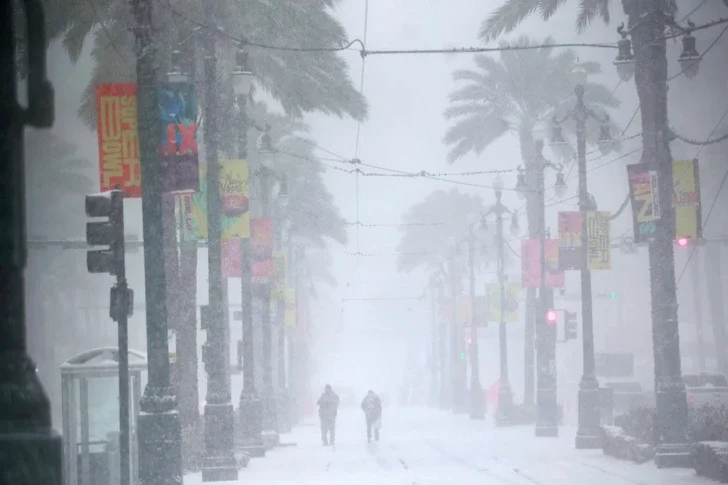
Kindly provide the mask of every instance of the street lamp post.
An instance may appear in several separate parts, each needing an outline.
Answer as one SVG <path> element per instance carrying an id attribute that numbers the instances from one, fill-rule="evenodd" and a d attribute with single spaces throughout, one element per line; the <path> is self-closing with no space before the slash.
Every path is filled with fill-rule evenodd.
<path id="1" fill-rule="evenodd" d="M 573 71 L 575 84 L 576 104 L 572 111 L 562 120 L 554 119 L 553 133 L 551 142 L 552 146 L 567 145 L 559 127 L 566 118 L 572 118 L 576 124 L 578 172 L 578 185 L 579 207 L 582 217 L 581 250 L 581 278 L 583 357 L 583 373 L 578 390 L 578 426 L 575 442 L 576 449 L 593 449 L 602 447 L 599 433 L 600 418 L 599 399 L 599 387 L 595 367 L 592 292 L 591 274 L 587 260 L 588 230 L 586 212 L 596 210 L 593 200 L 588 193 L 587 184 L 586 149 L 586 121 L 592 118 L 602 123 L 598 143 L 603 154 L 607 154 L 612 146 L 612 140 L 609 134 L 608 116 L 600 116 L 584 104 L 584 96 L 587 72 L 579 66 Z"/>
<path id="2" fill-rule="evenodd" d="M 447 329 L 446 321 L 441 315 L 441 320 L 439 324 L 438 352 L 439 356 L 439 402 L 440 408 L 444 410 L 449 407 L 449 396 L 447 383 L 448 379 L 447 374 L 448 367 L 447 350 Z M 444 300 L 445 291 L 444 282 L 445 274 L 441 271 L 437 289 L 438 303 L 441 305 Z"/>
<path id="3" fill-rule="evenodd" d="M 452 409 L 454 413 L 464 413 L 466 408 L 465 403 L 465 354 L 461 352 L 462 344 L 462 336 L 458 318 L 457 306 L 458 302 L 460 283 L 460 278 L 457 266 L 457 242 L 452 236 L 449 240 L 448 276 L 450 281 L 451 309 L 450 335 L 451 337 L 451 397 Z"/>
<path id="4" fill-rule="evenodd" d="M 429 285 L 430 295 L 430 302 L 431 306 L 430 310 L 431 318 L 430 347 L 430 360 L 429 364 L 430 370 L 430 384 L 429 403 L 431 408 L 438 408 L 438 378 L 439 328 L 440 323 L 437 312 L 439 278 L 439 274 L 435 274 L 431 276 Z"/>
<path id="5" fill-rule="evenodd" d="M 0 175 L 2 179 L 0 221 L 2 228 L 0 271 L 0 412 L 0 483 L 14 484 L 60 485 L 63 480 L 62 445 L 60 436 L 53 430 L 51 420 L 51 405 L 38 376 L 36 366 L 28 354 L 26 335 L 27 331 L 25 309 L 25 272 L 27 264 L 24 161 L 23 150 L 25 125 L 40 128 L 51 128 L 54 121 L 54 92 L 46 74 L 46 45 L 44 8 L 41 2 L 3 2 L 0 11 L 0 43 L 3 47 L 0 56 L 5 67 L 0 75 L 0 99 L 4 114 L 0 120 L 0 137 L 4 146 L 0 153 Z M 25 18 L 28 35 L 26 45 L 29 60 L 28 85 L 28 108 L 19 106 L 16 71 L 13 67 L 19 38 L 15 36 L 17 7 L 25 6 Z"/>
<path id="6" fill-rule="evenodd" d="M 176 397 L 170 384 L 170 374 L 167 319 L 165 261 L 164 256 L 162 195 L 163 189 L 161 168 L 157 158 L 159 124 L 157 90 L 157 43 L 153 36 L 152 21 L 152 2 L 148 0 L 132 0 L 131 6 L 135 18 L 137 101 L 140 164 L 142 184 L 142 211 L 144 250 L 147 352 L 148 358 L 148 381 L 141 399 L 137 419 L 139 458 L 139 479 L 141 483 L 165 485 L 174 485 L 180 483 L 182 478 L 181 433 Z"/>
<path id="7" fill-rule="evenodd" d="M 485 404 L 482 386 L 480 381 L 479 372 L 479 352 L 478 329 L 478 322 L 476 316 L 475 264 L 475 246 L 478 239 L 476 236 L 474 225 L 477 224 L 478 215 L 473 214 L 469 222 L 468 247 L 469 283 L 469 292 L 471 308 L 470 350 L 471 375 L 470 398 L 470 419 L 484 419 L 485 413 Z"/>
<path id="8" fill-rule="evenodd" d="M 490 215 L 494 215 L 496 219 L 496 233 L 498 257 L 498 277 L 500 300 L 499 340 L 500 368 L 498 402 L 498 406 L 496 423 L 500 425 L 512 424 L 512 412 L 513 400 L 512 391 L 509 380 L 507 333 L 507 327 L 505 321 L 505 302 L 506 298 L 504 265 L 505 261 L 504 251 L 506 242 L 503 233 L 504 214 L 511 215 L 511 232 L 515 237 L 519 232 L 517 213 L 507 208 L 502 202 L 502 195 L 503 183 L 499 176 L 494 182 L 493 186 L 496 198 L 496 202 L 483 217 L 482 228 L 486 227 L 486 218 Z"/>
<path id="9" fill-rule="evenodd" d="M 275 385 L 273 377 L 273 353 L 272 328 L 270 307 L 271 299 L 271 284 L 269 282 L 261 287 L 262 320 L 263 372 L 264 393 L 263 398 L 263 413 L 262 428 L 270 443 L 276 445 L 279 441 L 277 411 L 277 402 L 275 392 Z M 271 197 L 276 176 L 272 169 L 267 166 L 266 158 L 263 158 L 261 165 L 255 174 L 259 182 L 261 209 L 262 215 L 268 219 L 271 215 Z M 261 139 L 261 145 L 260 152 L 264 157 L 268 154 L 274 152 L 269 134 L 266 129 Z M 285 180 L 281 180 L 278 186 L 279 192 L 272 197 L 277 198 L 281 206 L 286 206 L 288 199 L 287 187 Z"/>
<path id="10" fill-rule="evenodd" d="M 276 303 L 277 315 L 277 382 L 278 391 L 277 400 L 277 421 L 280 433 L 285 433 L 290 432 L 291 428 L 289 416 L 287 412 L 288 400 L 286 362 L 286 324 L 285 320 L 287 284 L 284 282 L 282 289 L 283 293 L 279 297 Z M 279 218 L 278 242 L 280 250 L 290 244 L 290 222 L 282 218 Z M 284 232 L 288 232 L 288 237 L 284 238 Z"/>
<path id="11" fill-rule="evenodd" d="M 262 430 L 262 402 L 256 388 L 255 369 L 255 344 L 252 303 L 251 245 L 250 238 L 240 240 L 241 248 L 241 288 L 243 381 L 243 389 L 241 390 L 239 406 L 241 433 L 240 449 L 253 457 L 260 457 L 265 456 L 265 449 L 261 434 Z M 248 160 L 248 121 L 245 108 L 254 75 L 246 67 L 246 53 L 240 48 L 236 54 L 236 68 L 233 74 L 233 83 L 238 109 L 238 147 L 239 157 L 244 160 Z"/>
<path id="12" fill-rule="evenodd" d="M 225 320 L 224 315 L 226 299 L 224 293 L 221 259 L 222 255 L 221 238 L 221 207 L 219 145 L 219 135 L 217 123 L 219 105 L 218 98 L 216 37 L 208 34 L 205 39 L 205 120 L 204 135 L 207 163 L 208 262 L 209 312 L 209 326 L 207 330 L 206 355 L 206 365 L 208 373 L 206 402 L 204 407 L 205 429 L 205 453 L 202 469 L 202 481 L 214 481 L 237 480 L 238 472 L 234 452 L 234 412 L 231 400 L 230 378 L 226 366 L 227 361 L 225 357 L 229 350 L 226 340 Z"/>

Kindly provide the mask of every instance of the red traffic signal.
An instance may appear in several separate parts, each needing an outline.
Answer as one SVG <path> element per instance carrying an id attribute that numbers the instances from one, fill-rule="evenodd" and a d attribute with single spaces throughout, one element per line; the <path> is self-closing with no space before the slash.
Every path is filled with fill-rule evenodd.
<path id="1" fill-rule="evenodd" d="M 689 242 L 689 238 L 682 237 L 677 239 L 677 245 L 681 247 L 685 247 L 688 246 Z"/>
<path id="2" fill-rule="evenodd" d="M 556 323 L 557 319 L 557 311 L 554 309 L 549 309 L 546 313 L 546 320 L 549 325 L 552 325 Z"/>

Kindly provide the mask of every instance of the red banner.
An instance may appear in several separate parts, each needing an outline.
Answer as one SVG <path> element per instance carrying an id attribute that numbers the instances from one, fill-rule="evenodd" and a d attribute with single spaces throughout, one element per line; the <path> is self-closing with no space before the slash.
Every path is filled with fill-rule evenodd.
<path id="1" fill-rule="evenodd" d="M 541 281 L 541 272 L 540 241 L 537 239 L 524 239 L 522 242 L 521 259 L 522 263 L 522 287 L 527 288 L 535 288 L 540 287 Z M 563 287 L 565 284 L 564 272 L 560 271 L 558 258 L 559 254 L 559 241 L 555 239 L 549 239 L 545 241 L 546 271 L 545 280 L 545 286 L 554 288 Z"/>
<path id="2" fill-rule="evenodd" d="M 251 247 L 253 258 L 253 260 L 261 261 L 266 260 L 272 257 L 273 243 L 273 224 L 271 219 L 251 219 Z"/>
<path id="3" fill-rule="evenodd" d="M 125 84 L 101 84 L 96 86 L 97 124 L 99 153 L 100 191 L 112 190 L 118 184 L 123 191 L 125 198 L 141 198 L 141 178 L 137 120 L 137 88 L 135 83 Z"/>
<path id="4" fill-rule="evenodd" d="M 257 278 L 268 277 L 272 277 L 274 274 L 274 262 L 272 258 L 267 260 L 255 261 L 255 260 L 251 262 L 251 270 L 252 276 Z"/>
<path id="5" fill-rule="evenodd" d="M 241 240 L 237 239 L 222 239 L 222 274 L 224 278 L 242 277 L 242 267 Z"/>

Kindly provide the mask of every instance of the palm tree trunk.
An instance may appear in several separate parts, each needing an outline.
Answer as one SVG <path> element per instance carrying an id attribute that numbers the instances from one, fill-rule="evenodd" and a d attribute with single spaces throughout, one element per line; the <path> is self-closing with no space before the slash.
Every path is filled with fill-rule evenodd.
<path id="1" fill-rule="evenodd" d="M 525 317 L 524 344 L 524 395 L 523 402 L 525 407 L 533 407 L 535 400 L 535 327 L 536 305 L 536 288 L 527 288 L 527 293 Z M 521 128 L 519 135 L 521 156 L 526 169 L 526 182 L 528 187 L 536 187 L 537 183 L 534 163 L 532 128 L 531 124 L 525 124 Z M 526 210 L 528 229 L 528 238 L 533 239 L 538 237 L 538 194 L 528 192 L 526 200 Z"/>
<path id="2" fill-rule="evenodd" d="M 724 374 L 728 374 L 728 357 L 724 351 L 728 346 L 726 340 L 726 332 L 724 320 L 725 314 L 723 300 L 723 292 L 721 276 L 721 260 L 722 244 L 708 244 L 702 252 L 704 261 L 707 284 L 708 299 L 709 301 L 716 359 L 719 372 Z"/>
<path id="3" fill-rule="evenodd" d="M 667 66 L 665 30 L 665 18 L 655 12 L 666 11 L 664 0 L 641 1 L 623 0 L 623 9 L 629 20 L 629 27 L 637 25 L 631 36 L 634 45 L 635 65 L 635 81 L 641 109 L 643 149 L 641 162 L 648 164 L 657 174 L 660 219 L 658 219 L 657 236 L 649 247 L 650 277 L 657 411 L 655 430 L 657 447 L 656 462 L 662 467 L 662 460 L 678 460 L 665 446 L 687 443 L 687 404 L 684 386 L 682 380 L 677 311 L 677 297 L 674 262 L 674 227 L 672 158 L 665 134 L 668 129 L 667 98 Z"/>

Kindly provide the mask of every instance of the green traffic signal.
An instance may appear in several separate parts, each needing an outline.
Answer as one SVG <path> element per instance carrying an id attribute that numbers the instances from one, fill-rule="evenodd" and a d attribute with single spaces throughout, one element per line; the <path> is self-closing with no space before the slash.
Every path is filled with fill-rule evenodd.
<path id="1" fill-rule="evenodd" d="M 463 361 L 466 357 L 466 356 L 465 352 L 462 352 L 460 355 L 460 357 Z"/>
<path id="2" fill-rule="evenodd" d="M 609 295 L 611 299 L 616 299 L 616 292 L 611 292 Z"/>

